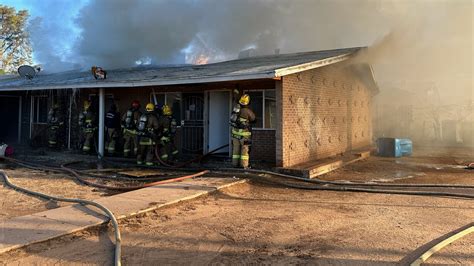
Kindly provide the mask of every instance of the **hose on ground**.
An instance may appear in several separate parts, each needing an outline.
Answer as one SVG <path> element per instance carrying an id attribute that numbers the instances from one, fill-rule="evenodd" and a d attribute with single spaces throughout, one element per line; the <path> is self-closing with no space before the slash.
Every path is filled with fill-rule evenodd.
<path id="1" fill-rule="evenodd" d="M 92 173 L 96 171 L 102 172 L 119 171 L 124 169 L 102 169 L 84 170 L 72 169 L 81 175 L 85 175 L 88 177 L 96 177 L 102 179 L 120 180 L 131 181 L 150 181 L 162 180 L 165 178 L 161 175 L 154 177 L 151 176 L 147 177 L 134 178 L 119 176 L 110 176 L 99 174 Z M 18 159 L 16 159 L 9 157 L 3 157 L 1 158 L 11 162 L 29 169 L 44 171 L 48 171 L 58 173 L 64 173 L 64 169 L 58 167 L 46 166 L 36 163 L 23 161 Z M 72 162 L 75 163 L 80 163 L 78 162 Z"/>
<path id="2" fill-rule="evenodd" d="M 429 184 L 431 183 L 424 184 L 420 183 L 410 184 L 385 184 L 370 182 L 363 182 L 343 181 L 345 182 L 337 181 L 328 181 L 316 178 L 310 179 L 282 173 L 272 171 L 264 170 L 251 169 L 231 168 L 214 168 L 194 167 L 189 168 L 179 168 L 180 171 L 194 171 L 209 170 L 213 173 L 228 172 L 233 173 L 237 172 L 242 173 L 265 174 L 277 176 L 292 179 L 298 181 L 323 185 L 345 186 L 362 187 L 378 187 L 405 188 L 403 187 L 412 188 L 441 188 L 464 189 L 474 189 L 474 185 L 454 184 Z M 164 164 L 161 166 L 141 166 L 141 168 L 160 169 L 166 169 L 164 170 L 175 169 L 165 166 Z M 118 163 L 111 160 L 105 161 L 115 165 L 123 165 L 122 163 Z"/>
<path id="3" fill-rule="evenodd" d="M 208 152 L 208 153 L 198 156 L 197 157 L 185 162 L 175 165 L 171 165 L 166 162 L 163 161 L 159 153 L 159 144 L 155 145 L 155 155 L 157 159 L 160 164 L 166 167 L 173 168 L 181 168 L 190 164 L 197 161 L 201 161 L 204 158 L 224 148 L 229 146 L 229 144 L 226 144 L 219 147 Z"/>
<path id="4" fill-rule="evenodd" d="M 60 166 L 60 168 L 52 167 L 44 167 L 34 164 L 26 163 L 19 160 L 7 157 L 1 157 L 9 161 L 30 169 L 48 171 L 52 171 L 62 173 L 66 172 L 77 180 L 78 182 L 88 186 L 104 189 L 120 191 L 129 191 L 167 183 L 198 177 L 206 174 L 210 172 L 206 170 L 193 174 L 166 179 L 159 178 L 160 180 L 153 182 L 147 183 L 143 185 L 135 186 L 128 186 L 124 187 L 118 186 L 111 186 L 98 183 L 90 181 L 86 179 L 81 176 L 82 173 L 66 166 L 71 164 L 78 163 L 77 161 L 65 163 Z M 144 182 L 144 179 L 139 180 Z M 91 174 L 87 174 L 87 175 L 91 176 Z M 151 180 L 156 180 L 155 178 Z M 136 179 L 133 180 L 136 181 Z"/>
<path id="5" fill-rule="evenodd" d="M 280 173 L 272 171 L 251 169 L 219 168 L 218 167 L 217 171 L 223 171 L 246 172 L 260 174 L 266 174 L 278 176 L 309 183 L 313 183 L 323 185 L 349 186 L 353 186 L 358 187 L 358 186 L 377 187 L 417 187 L 421 188 L 426 187 L 451 188 L 474 189 L 474 185 L 450 184 L 388 184 L 374 183 L 352 182 L 348 182 L 328 181 L 315 178 L 311 179 Z"/>
<path id="6" fill-rule="evenodd" d="M 121 187 L 115 186 L 111 186 L 100 184 L 86 180 L 80 176 L 77 172 L 72 169 L 67 167 L 67 165 L 71 164 L 76 162 L 66 163 L 61 165 L 61 168 L 65 171 L 69 173 L 74 177 L 80 182 L 90 186 L 106 189 L 112 190 L 123 191 L 130 191 L 153 186 L 166 183 L 175 182 L 187 179 L 198 177 L 206 174 L 210 172 L 206 170 L 193 174 L 174 178 L 143 184 L 145 185 L 135 186 Z"/>
<path id="7" fill-rule="evenodd" d="M 474 232 L 474 223 L 472 223 L 462 230 L 436 244 L 426 251 L 412 262 L 409 266 L 419 266 L 435 253 L 440 250 L 457 240 L 469 234 Z"/>
<path id="8" fill-rule="evenodd" d="M 397 190 L 381 189 L 376 189 L 353 187 L 349 186 L 331 185 L 316 185 L 312 186 L 304 185 L 291 184 L 287 182 L 272 180 L 272 182 L 279 184 L 283 186 L 293 188 L 307 190 L 335 191 L 344 192 L 362 192 L 367 193 L 390 194 L 408 195 L 421 196 L 433 196 L 452 197 L 461 198 L 474 199 L 474 194 L 456 193 L 446 192 L 424 191 Z M 256 175 L 261 178 L 263 176 Z"/>
<path id="9" fill-rule="evenodd" d="M 9 178 L 7 174 L 2 170 L 0 170 L 0 175 L 4 178 L 5 184 L 13 189 L 32 196 L 37 197 L 48 200 L 60 201 L 65 202 L 77 203 L 85 205 L 90 205 L 98 208 L 104 212 L 108 217 L 114 228 L 115 240 L 115 244 L 114 265 L 119 266 L 121 265 L 121 237 L 118 223 L 116 218 L 112 212 L 106 207 L 98 203 L 92 201 L 72 198 L 67 198 L 49 195 L 27 189 L 18 186 L 12 183 Z"/>

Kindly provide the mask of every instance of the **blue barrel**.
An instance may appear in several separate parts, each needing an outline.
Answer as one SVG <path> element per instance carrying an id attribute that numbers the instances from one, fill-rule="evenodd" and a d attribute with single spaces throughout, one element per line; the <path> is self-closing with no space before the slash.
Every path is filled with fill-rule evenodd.
<path id="1" fill-rule="evenodd" d="M 409 139 L 387 138 L 378 138 L 377 141 L 377 155 L 385 157 L 397 157 L 408 156 L 412 155 L 413 148 L 412 147 L 412 141 Z"/>

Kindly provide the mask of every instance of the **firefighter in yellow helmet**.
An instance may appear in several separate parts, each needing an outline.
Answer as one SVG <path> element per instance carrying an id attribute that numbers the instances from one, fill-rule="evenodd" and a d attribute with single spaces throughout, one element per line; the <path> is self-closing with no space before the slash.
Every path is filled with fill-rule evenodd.
<path id="1" fill-rule="evenodd" d="M 84 101 L 83 110 L 79 115 L 79 125 L 81 130 L 82 150 L 84 153 L 88 153 L 92 150 L 95 140 L 95 134 L 97 130 L 97 121 L 95 113 L 91 109 L 91 102 L 87 100 Z"/>
<path id="2" fill-rule="evenodd" d="M 251 142 L 251 124 L 255 122 L 255 115 L 253 111 L 249 108 L 250 98 L 249 94 L 244 94 L 239 98 L 239 103 L 234 106 L 231 117 L 232 137 L 232 165 L 236 167 L 249 168 L 249 153 Z"/>
<path id="3" fill-rule="evenodd" d="M 158 118 L 154 115 L 155 107 L 153 103 L 148 103 L 146 106 L 146 113 L 141 116 L 138 122 L 137 130 L 138 138 L 138 147 L 137 164 L 140 165 L 144 163 L 148 166 L 153 166 L 154 149 L 156 144 L 155 140 L 159 126 L 158 123 Z"/>
<path id="4" fill-rule="evenodd" d="M 167 161 L 171 161 L 175 159 L 178 154 L 178 150 L 174 143 L 174 137 L 176 133 L 177 126 L 177 122 L 172 116 L 172 110 L 170 106 L 164 105 L 162 108 L 162 114 L 159 119 L 160 145 L 159 155 L 161 160 L 166 162 Z"/>
<path id="5" fill-rule="evenodd" d="M 48 144 L 51 149 L 59 148 L 58 143 L 60 136 L 59 136 L 62 132 L 62 128 L 64 124 L 63 116 L 61 115 L 59 111 L 59 107 L 60 107 L 58 103 L 55 103 L 51 108 L 48 113 L 47 124 L 48 122 Z"/>

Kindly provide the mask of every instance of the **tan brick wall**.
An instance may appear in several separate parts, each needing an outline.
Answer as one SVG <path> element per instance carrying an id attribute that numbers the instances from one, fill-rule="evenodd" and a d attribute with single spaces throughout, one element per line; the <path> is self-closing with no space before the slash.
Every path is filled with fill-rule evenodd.
<path id="1" fill-rule="evenodd" d="M 276 133 L 277 139 L 277 165 L 286 167 L 312 160 L 320 159 L 336 155 L 354 149 L 370 145 L 372 136 L 370 106 L 371 96 L 370 92 L 360 80 L 348 69 L 341 64 L 328 66 L 286 76 L 276 85 L 277 93 L 277 99 L 281 99 L 281 107 L 277 112 L 282 119 Z"/>

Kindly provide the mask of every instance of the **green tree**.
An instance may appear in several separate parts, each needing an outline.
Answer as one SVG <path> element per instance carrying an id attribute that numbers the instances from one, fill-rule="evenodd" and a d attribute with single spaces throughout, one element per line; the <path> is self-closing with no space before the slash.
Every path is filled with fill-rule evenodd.
<path id="1" fill-rule="evenodd" d="M 32 60 L 32 52 L 31 45 L 27 28 L 27 21 L 29 16 L 28 11 L 24 10 L 16 11 L 15 8 L 2 5 L 0 5 L 0 72 L 10 73 L 15 72 L 18 67 L 24 64 L 31 64 Z"/>

